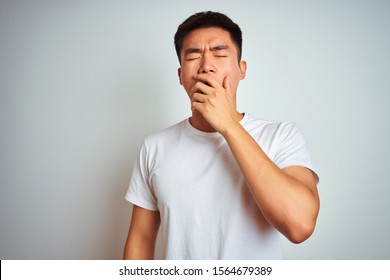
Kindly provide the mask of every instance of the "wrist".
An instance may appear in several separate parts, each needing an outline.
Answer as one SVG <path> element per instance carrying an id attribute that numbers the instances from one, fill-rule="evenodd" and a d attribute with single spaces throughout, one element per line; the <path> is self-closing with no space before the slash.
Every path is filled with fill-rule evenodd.
<path id="1" fill-rule="evenodd" d="M 233 122 L 228 125 L 219 133 L 227 140 L 231 138 L 235 138 L 235 135 L 238 135 L 245 131 L 246 132 L 245 130 L 239 121 L 235 122 Z"/>

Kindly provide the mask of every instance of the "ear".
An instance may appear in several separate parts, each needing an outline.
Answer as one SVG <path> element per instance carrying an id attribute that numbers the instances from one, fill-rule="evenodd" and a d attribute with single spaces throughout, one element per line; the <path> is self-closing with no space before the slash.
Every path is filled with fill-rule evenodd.
<path id="1" fill-rule="evenodd" d="M 245 79 L 247 67 L 247 65 L 246 61 L 242 61 L 244 60 L 240 61 L 239 65 L 240 65 L 241 74 L 240 79 L 241 77 L 241 80 Z"/>
<path id="2" fill-rule="evenodd" d="M 178 73 L 179 81 L 180 85 L 182 85 L 181 74 L 181 68 L 178 68 Z"/>

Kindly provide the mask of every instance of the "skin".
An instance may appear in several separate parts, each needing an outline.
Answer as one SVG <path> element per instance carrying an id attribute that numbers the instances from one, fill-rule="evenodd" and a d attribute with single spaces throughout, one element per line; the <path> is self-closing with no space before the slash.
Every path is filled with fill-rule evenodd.
<path id="1" fill-rule="evenodd" d="M 236 94 L 239 81 L 245 78 L 246 68 L 246 61 L 237 62 L 237 48 L 230 38 L 230 34 L 225 30 L 218 28 L 203 28 L 192 32 L 184 39 L 181 55 L 181 67 L 178 71 L 180 81 L 187 93 L 191 101 L 192 116 L 190 119 L 191 124 L 196 128 L 203 131 L 210 132 L 221 131 L 223 123 L 221 121 L 238 123 L 243 117 L 236 109 Z"/>
<path id="2" fill-rule="evenodd" d="M 189 122 L 197 129 L 207 132 L 218 132 L 224 137 L 246 180 L 249 189 L 259 208 L 268 222 L 289 239 L 292 243 L 300 243 L 307 239 L 314 230 L 319 210 L 319 198 L 317 188 L 317 178 L 311 170 L 301 166 L 292 166 L 282 169 L 278 168 L 267 156 L 261 148 L 239 123 L 243 116 L 236 108 L 236 99 L 237 89 L 240 81 L 245 78 L 246 68 L 246 62 L 237 60 L 237 49 L 228 32 L 220 28 L 211 27 L 198 29 L 193 31 L 185 37 L 181 54 L 181 67 L 178 72 L 180 82 L 186 91 L 191 102 L 192 115 Z M 150 211 L 134 206 L 133 215 L 124 254 L 124 259 L 153 259 L 154 246 L 160 222 L 159 212 Z"/>

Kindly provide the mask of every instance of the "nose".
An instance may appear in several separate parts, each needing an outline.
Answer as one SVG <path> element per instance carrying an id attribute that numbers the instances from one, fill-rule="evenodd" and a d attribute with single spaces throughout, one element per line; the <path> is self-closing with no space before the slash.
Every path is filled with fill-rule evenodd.
<path id="1" fill-rule="evenodd" d="M 216 71 L 215 65 L 214 65 L 212 57 L 207 53 L 205 53 L 202 58 L 201 63 L 199 67 L 198 72 L 199 74 L 210 73 L 215 73 Z"/>

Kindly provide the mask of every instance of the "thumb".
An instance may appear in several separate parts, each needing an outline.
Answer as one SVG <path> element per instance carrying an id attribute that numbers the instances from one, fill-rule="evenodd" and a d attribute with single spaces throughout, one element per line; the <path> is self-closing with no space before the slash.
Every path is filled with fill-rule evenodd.
<path id="1" fill-rule="evenodd" d="M 227 77 L 229 76 L 226 76 L 223 81 L 223 87 L 231 97 L 232 94 L 232 91 L 230 81 L 231 80 Z"/>

